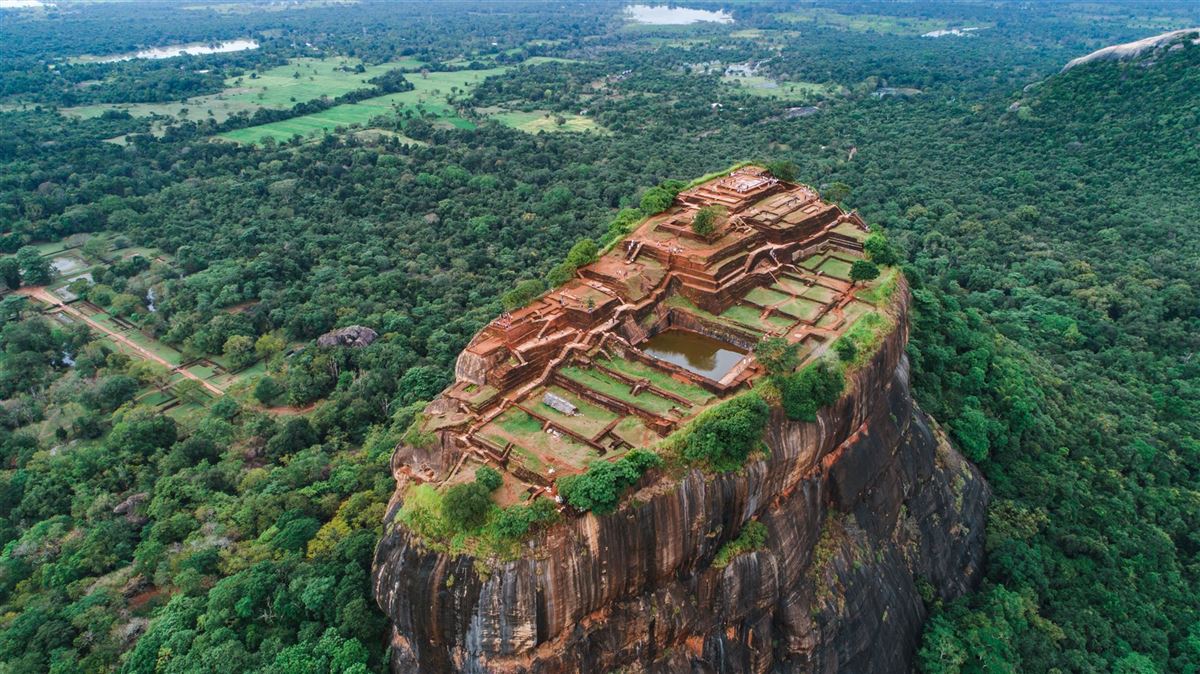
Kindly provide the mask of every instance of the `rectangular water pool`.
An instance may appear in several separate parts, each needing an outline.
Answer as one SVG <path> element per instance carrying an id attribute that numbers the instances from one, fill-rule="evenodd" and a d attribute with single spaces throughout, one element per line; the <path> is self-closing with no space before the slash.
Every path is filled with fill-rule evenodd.
<path id="1" fill-rule="evenodd" d="M 647 340 L 641 347 L 643 352 L 653 357 L 673 364 L 717 382 L 728 373 L 742 358 L 747 352 L 733 345 L 692 331 L 680 329 L 668 329 Z"/>

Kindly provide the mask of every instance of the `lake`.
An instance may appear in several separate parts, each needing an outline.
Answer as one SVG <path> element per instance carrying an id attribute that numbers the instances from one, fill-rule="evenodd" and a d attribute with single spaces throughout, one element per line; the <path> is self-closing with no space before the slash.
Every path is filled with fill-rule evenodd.
<path id="1" fill-rule="evenodd" d="M 625 8 L 625 12 L 634 22 L 655 25 L 685 25 L 700 22 L 733 23 L 733 16 L 724 10 L 712 11 L 662 5 L 632 5 Z"/>
<path id="2" fill-rule="evenodd" d="M 186 54 L 191 55 L 201 55 L 234 52 L 253 49 L 257 49 L 259 45 L 257 41 L 249 39 L 239 39 L 215 43 L 195 43 L 151 48 L 128 54 L 124 54 L 101 57 L 91 57 L 87 59 L 103 63 L 123 61 L 141 58 L 152 59 L 160 59 L 176 57 Z"/>

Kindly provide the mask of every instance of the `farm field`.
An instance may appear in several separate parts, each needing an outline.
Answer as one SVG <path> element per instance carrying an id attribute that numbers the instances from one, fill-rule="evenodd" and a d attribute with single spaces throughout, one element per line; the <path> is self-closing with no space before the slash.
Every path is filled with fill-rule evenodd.
<path id="1" fill-rule="evenodd" d="M 451 125 L 461 128 L 474 128 L 473 123 L 460 117 L 448 100 L 450 96 L 467 92 L 484 79 L 505 72 L 508 67 L 498 67 L 493 69 L 470 71 L 432 72 L 422 75 L 412 75 L 409 80 L 415 85 L 413 90 L 371 98 L 356 103 L 340 105 L 321 112 L 223 133 L 220 137 L 240 143 L 257 143 L 269 137 L 279 140 L 289 140 L 295 135 L 306 136 L 333 130 L 337 127 L 355 124 L 366 124 L 376 116 L 412 110 L 416 114 L 430 114 Z"/>
<path id="2" fill-rule="evenodd" d="M 285 109 L 299 103 L 326 96 L 334 98 L 353 90 L 372 86 L 368 80 L 396 68 L 412 69 L 422 65 L 418 60 L 406 59 L 366 67 L 363 73 L 352 72 L 353 68 L 362 63 L 360 59 L 343 57 L 293 59 L 288 64 L 270 69 L 255 77 L 249 74 L 225 80 L 226 89 L 220 93 L 191 98 L 183 102 L 130 104 L 100 104 L 61 109 L 63 114 L 85 118 L 95 117 L 109 110 L 123 110 L 136 117 L 146 117 L 160 115 L 188 119 L 212 118 L 220 122 L 239 112 L 253 112 L 260 108 Z"/>

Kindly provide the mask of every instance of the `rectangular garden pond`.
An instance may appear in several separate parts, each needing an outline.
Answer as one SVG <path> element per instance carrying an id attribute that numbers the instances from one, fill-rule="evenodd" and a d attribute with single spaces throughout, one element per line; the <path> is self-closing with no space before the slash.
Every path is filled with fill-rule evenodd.
<path id="1" fill-rule="evenodd" d="M 745 356 L 746 351 L 736 346 L 690 330 L 668 329 L 652 337 L 642 345 L 642 351 L 648 355 L 683 368 L 714 381 L 718 381 L 732 370 L 735 365 Z"/>

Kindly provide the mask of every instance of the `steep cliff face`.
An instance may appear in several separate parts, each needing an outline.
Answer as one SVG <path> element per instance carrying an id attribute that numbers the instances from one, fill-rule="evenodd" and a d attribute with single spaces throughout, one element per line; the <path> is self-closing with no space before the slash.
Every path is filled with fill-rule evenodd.
<path id="1" fill-rule="evenodd" d="M 846 394 L 811 423 L 792 422 L 776 411 L 767 429 L 768 458 L 750 462 L 741 471 L 712 477 L 693 470 L 679 480 L 649 477 L 621 511 L 602 517 L 588 515 L 555 527 L 527 545 L 522 558 L 482 574 L 472 557 L 442 555 L 421 546 L 401 525 L 390 523 L 376 553 L 374 577 L 376 599 L 393 622 L 392 667 L 395 672 L 638 672 L 904 672 L 909 669 L 925 615 L 923 595 L 952 598 L 969 589 L 980 575 L 988 488 L 978 471 L 961 457 L 934 423 L 913 404 L 908 381 L 906 301 L 899 301 L 897 327 L 869 363 L 852 377 Z M 767 526 L 766 547 L 734 557 L 723 569 L 712 565 L 717 552 L 753 517 Z"/>

